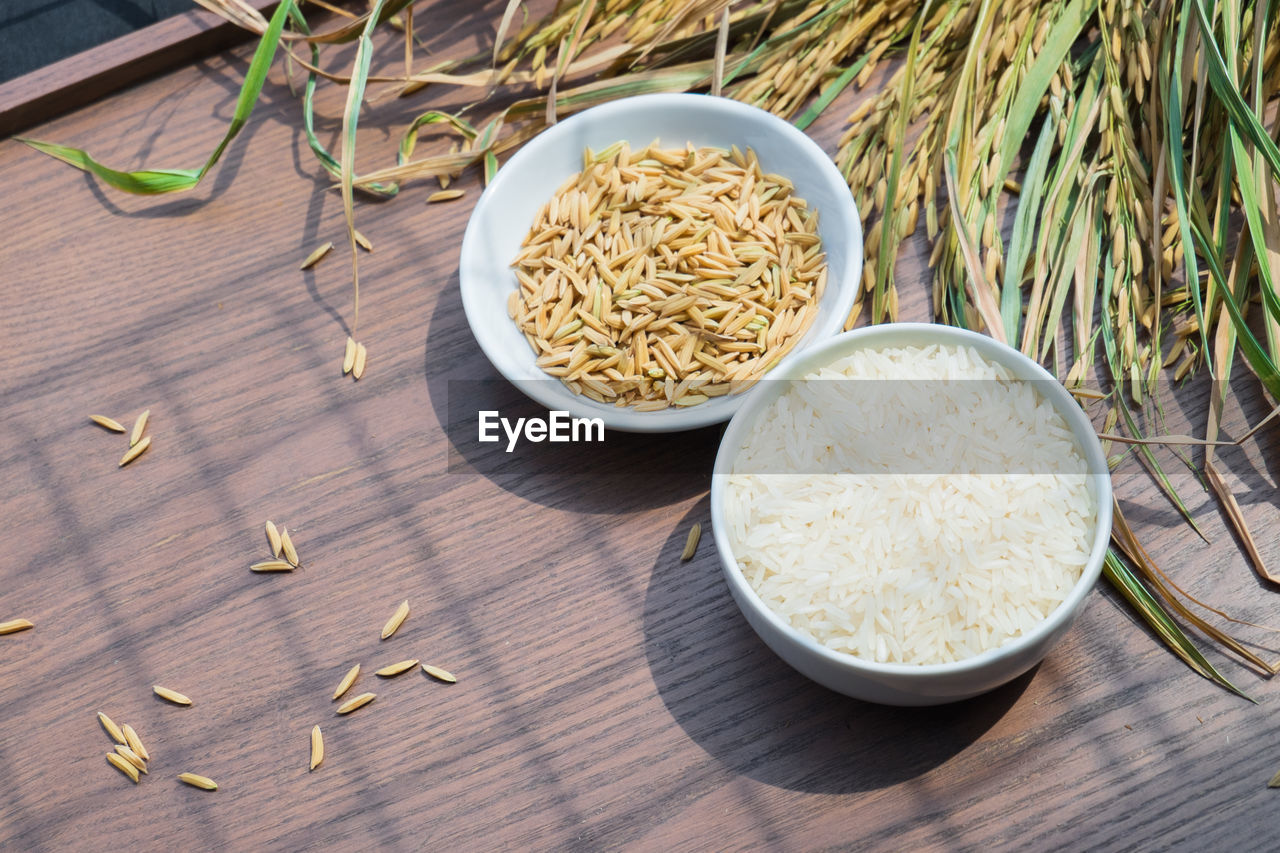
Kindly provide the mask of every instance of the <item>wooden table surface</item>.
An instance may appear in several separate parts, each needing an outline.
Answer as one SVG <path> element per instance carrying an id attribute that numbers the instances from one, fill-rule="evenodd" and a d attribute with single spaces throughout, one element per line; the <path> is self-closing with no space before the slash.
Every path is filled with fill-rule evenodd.
<path id="1" fill-rule="evenodd" d="M 186 195 L 147 199 L 121 195 L 11 140 L 0 142 L 0 341 L 0 521 L 0 620 L 25 616 L 36 629 L 0 638 L 0 849 L 548 849 L 1277 849 L 1280 793 L 1265 786 L 1280 765 L 1280 689 L 1215 652 L 1209 653 L 1259 704 L 1228 695 L 1179 663 L 1103 583 L 1066 639 L 1037 669 L 989 695 L 945 707 L 907 710 L 864 704 L 816 686 L 786 666 L 755 636 L 730 600 L 709 535 L 688 564 L 678 560 L 690 524 L 709 526 L 708 488 L 718 429 L 653 439 L 616 435 L 579 463 L 526 453 L 502 471 L 473 460 L 448 415 L 495 374 L 467 328 L 458 291 L 457 250 L 480 185 L 473 171 L 460 181 L 465 198 L 428 206 L 423 182 L 389 203 L 359 203 L 358 224 L 376 248 L 362 259 L 361 335 L 371 355 L 359 384 L 338 374 L 350 314 L 349 265 L 341 249 L 306 274 L 297 264 L 318 243 L 345 240 L 340 198 L 307 150 L 299 110 L 277 65 L 253 119 L 205 185 Z M 31 136 L 84 146 L 112 165 L 196 165 L 221 137 L 246 65 L 248 47 L 190 65 L 31 130 Z M 1256 580 L 1216 504 L 1191 473 L 1161 455 L 1212 544 L 1191 531 L 1132 460 L 1115 476 L 1122 504 L 1160 564 L 1190 591 L 1251 621 L 1280 623 L 1280 594 Z M 1276 430 L 1223 458 L 1267 559 L 1277 561 Z M 110 745 L 95 712 L 134 726 L 153 755 L 150 774 L 136 787 L 103 760 Z M 416 103 L 378 102 L 362 124 L 361 169 L 386 163 Z M 918 235 L 899 264 L 904 319 L 929 319 L 927 247 Z M 265 520 L 289 525 L 305 565 L 292 575 L 253 575 L 247 566 L 266 555 Z M 88 423 L 91 412 L 128 422 L 149 407 L 154 446 L 131 466 L 116 467 L 128 441 Z M 1169 430 L 1203 429 L 1205 387 L 1195 383 L 1168 391 Z M 379 698 L 349 717 L 335 717 L 331 691 L 355 662 L 366 668 L 355 688 Z M 436 38 L 443 54 L 490 45 L 490 21 L 443 28 Z M 459 683 L 447 686 L 415 672 L 385 681 L 371 670 L 410 657 L 453 670 Z M 809 133 L 831 153 L 856 96 L 847 93 Z M 1260 415 L 1257 387 L 1241 377 L 1227 432 Z M 341 95 L 330 86 L 320 100 L 321 134 L 336 143 Z M 327 758 L 308 772 L 308 730 L 323 726 Z M 406 597 L 413 613 L 390 641 L 378 629 Z M 180 709 L 151 694 L 156 683 L 188 693 L 195 705 Z M 184 770 L 217 779 L 216 794 L 181 785 Z M 1242 628 L 1275 658 L 1273 634 Z"/>

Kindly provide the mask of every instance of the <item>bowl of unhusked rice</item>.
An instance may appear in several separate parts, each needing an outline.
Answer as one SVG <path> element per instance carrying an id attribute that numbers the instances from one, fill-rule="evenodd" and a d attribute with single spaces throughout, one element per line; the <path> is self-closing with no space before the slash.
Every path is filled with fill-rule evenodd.
<path id="1" fill-rule="evenodd" d="M 502 375 L 543 406 L 582 418 L 600 418 L 606 427 L 628 431 L 676 431 L 727 421 L 761 378 L 809 345 L 839 333 L 852 307 L 862 271 L 862 230 L 851 192 L 828 155 L 796 127 L 762 110 L 728 99 L 694 94 L 662 94 L 620 99 L 568 117 L 535 137 L 503 165 L 478 201 L 465 231 L 459 266 L 460 289 L 467 320 L 481 348 Z"/>
<path id="2" fill-rule="evenodd" d="M 1032 359 L 984 335 L 946 326 L 902 323 L 855 330 L 818 343 L 771 375 L 734 416 L 723 437 L 714 467 L 711 500 L 714 537 L 731 594 L 756 633 L 786 662 L 818 683 L 854 698 L 894 705 L 932 705 L 969 698 L 1000 686 L 1033 668 L 1067 632 L 1101 573 L 1111 527 L 1111 484 L 1103 450 L 1089 419 L 1062 385 Z"/>

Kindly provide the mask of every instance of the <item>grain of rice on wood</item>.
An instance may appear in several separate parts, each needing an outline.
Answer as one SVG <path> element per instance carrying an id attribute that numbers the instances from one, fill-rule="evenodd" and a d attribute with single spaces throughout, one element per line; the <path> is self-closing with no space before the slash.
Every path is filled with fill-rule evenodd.
<path id="1" fill-rule="evenodd" d="M 1088 562 L 1097 510 L 1088 487 L 1089 470 L 1063 418 L 1033 387 L 968 347 L 930 347 L 858 351 L 810 374 L 788 388 L 760 417 L 737 457 L 725 489 L 725 514 L 731 547 L 746 580 L 783 621 L 831 649 L 878 662 L 921 664 L 957 661 L 1008 643 L 1041 623 L 1068 595 Z M 820 382 L 816 379 L 893 379 L 886 382 Z M 939 382 L 954 379 L 983 379 L 979 382 Z"/>
<path id="2" fill-rule="evenodd" d="M 662 149 L 652 146 L 633 152 L 625 142 L 596 153 L 586 151 L 583 170 L 566 180 L 540 209 L 512 265 L 518 284 L 508 301 L 508 311 L 534 351 L 538 366 L 577 393 L 602 403 L 647 410 L 693 405 L 747 388 L 797 344 L 816 317 L 828 274 L 818 230 L 818 218 L 785 177 L 764 172 L 753 152 L 707 148 Z"/>

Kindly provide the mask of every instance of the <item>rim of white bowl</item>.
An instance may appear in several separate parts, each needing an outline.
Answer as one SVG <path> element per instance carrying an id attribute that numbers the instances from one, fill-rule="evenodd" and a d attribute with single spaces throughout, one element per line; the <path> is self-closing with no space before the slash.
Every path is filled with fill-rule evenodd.
<path id="1" fill-rule="evenodd" d="M 1089 558 L 1081 575 L 1065 599 L 1033 629 L 1005 645 L 953 662 L 925 664 L 881 663 L 830 649 L 786 622 L 760 596 L 744 576 L 731 549 L 722 511 L 725 483 L 741 444 L 743 434 L 759 413 L 781 395 L 784 383 L 774 383 L 771 391 L 757 395 L 737 411 L 722 437 L 713 470 L 711 500 L 713 536 L 726 580 L 772 626 L 812 653 L 837 665 L 869 674 L 899 677 L 955 675 L 978 670 L 1037 644 L 1072 618 L 1100 577 L 1112 527 L 1112 488 L 1105 455 L 1091 422 L 1065 388 L 1042 366 L 1015 349 L 977 332 L 939 324 L 902 322 L 861 328 L 819 342 L 779 369 L 774 378 L 797 378 L 853 350 L 875 347 L 881 339 L 912 335 L 930 338 L 927 343 L 974 345 L 984 355 L 991 354 L 1021 379 L 1048 380 L 1045 396 L 1068 422 L 1079 449 L 1085 457 L 1098 504 Z M 922 345 L 898 341 L 890 346 Z M 1091 437 L 1080 445 L 1080 432 Z"/>
<path id="2" fill-rule="evenodd" d="M 834 194 L 844 208 L 843 217 L 852 224 L 852 231 L 845 235 L 847 255 L 841 274 L 829 273 L 828 289 L 833 298 L 805 335 L 768 375 L 784 367 L 787 362 L 840 331 L 857 295 L 864 259 L 863 236 L 859 212 L 849 187 L 832 160 L 812 138 L 788 122 L 764 110 L 731 99 L 692 93 L 659 93 L 622 98 L 575 113 L 540 133 L 519 149 L 496 174 L 476 204 L 463 236 L 459 265 L 459 284 L 465 314 L 473 335 L 494 368 L 524 394 L 550 410 L 566 410 L 574 417 L 601 418 L 607 428 L 628 432 L 673 432 L 700 428 L 730 420 L 756 388 L 685 409 L 642 412 L 601 404 L 573 393 L 532 365 L 529 375 L 515 375 L 515 365 L 505 357 L 502 341 L 488 331 L 485 300 L 471 270 L 475 253 L 485 250 L 474 226 L 488 206 L 499 203 L 513 174 L 524 168 L 535 167 L 541 152 L 557 145 L 583 123 L 608 121 L 611 117 L 639 109 L 656 110 L 697 108 L 702 114 L 747 116 L 768 131 L 790 140 L 797 156 L 808 160 L 832 187 L 844 191 Z M 500 317 L 510 322 L 504 307 Z M 839 282 L 838 290 L 832 291 L 833 282 Z"/>

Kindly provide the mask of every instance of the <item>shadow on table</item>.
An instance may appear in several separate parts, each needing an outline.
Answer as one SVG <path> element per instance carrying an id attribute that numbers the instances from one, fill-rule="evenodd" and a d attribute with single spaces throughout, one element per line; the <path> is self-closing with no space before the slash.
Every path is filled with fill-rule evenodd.
<path id="1" fill-rule="evenodd" d="M 479 412 L 494 411 L 514 425 L 517 418 L 548 418 L 548 411 L 498 374 L 473 337 L 464 315 L 456 270 L 442 286 L 431 320 L 425 352 L 424 372 L 432 407 L 448 439 L 447 473 L 484 477 L 499 487 L 526 500 L 557 509 L 600 514 L 619 514 L 677 503 L 707 490 L 723 426 L 716 426 L 680 433 L 643 434 L 605 431 L 602 442 L 519 443 L 510 451 L 502 426 L 496 426 L 497 442 L 479 442 Z"/>
<path id="2" fill-rule="evenodd" d="M 719 558 L 710 535 L 709 496 L 693 507 L 668 538 L 652 571 L 644 608 L 645 647 L 651 672 L 660 696 L 675 720 L 692 740 L 733 772 L 780 788 L 817 793 L 843 793 L 883 788 L 922 775 L 965 750 L 994 725 L 1026 690 L 1035 670 L 986 695 L 962 702 L 927 708 L 895 708 L 855 700 L 826 689 L 790 668 L 757 637 L 737 608 L 721 576 Z M 679 561 L 689 526 L 700 520 L 705 532 L 693 561 Z"/>

